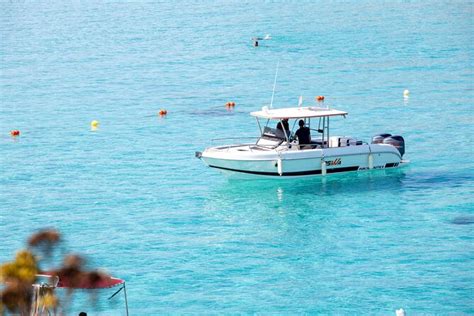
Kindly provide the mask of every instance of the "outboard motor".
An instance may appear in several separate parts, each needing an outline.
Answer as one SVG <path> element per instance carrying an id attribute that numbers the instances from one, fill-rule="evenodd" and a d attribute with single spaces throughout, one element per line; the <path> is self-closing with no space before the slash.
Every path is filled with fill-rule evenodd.
<path id="1" fill-rule="evenodd" d="M 394 135 L 396 136 L 391 136 L 386 138 L 383 140 L 383 144 L 389 144 L 397 148 L 401 155 L 402 156 L 404 155 L 405 151 L 405 144 L 404 139 L 402 136 Z"/>
<path id="2" fill-rule="evenodd" d="M 385 133 L 383 134 L 375 135 L 372 139 L 372 144 L 379 144 L 383 143 L 383 140 L 388 137 L 392 136 L 391 134 Z"/>

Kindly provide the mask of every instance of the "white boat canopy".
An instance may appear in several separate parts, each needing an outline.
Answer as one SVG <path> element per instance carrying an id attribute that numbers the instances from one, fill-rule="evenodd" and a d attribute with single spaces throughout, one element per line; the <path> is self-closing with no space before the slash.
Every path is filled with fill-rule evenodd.
<path id="1" fill-rule="evenodd" d="M 268 107 L 264 106 L 261 111 L 250 112 L 250 115 L 261 118 L 270 119 L 278 119 L 278 120 L 286 118 L 290 119 L 305 118 L 323 117 L 336 116 L 344 116 L 349 113 L 342 111 L 334 109 L 314 107 L 298 107 L 288 108 L 268 109 Z"/>

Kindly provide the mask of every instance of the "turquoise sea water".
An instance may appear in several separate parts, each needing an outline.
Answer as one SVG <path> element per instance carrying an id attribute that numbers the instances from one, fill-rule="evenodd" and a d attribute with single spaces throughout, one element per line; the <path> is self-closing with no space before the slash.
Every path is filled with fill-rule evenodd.
<path id="1" fill-rule="evenodd" d="M 67 237 L 69 249 L 88 255 L 94 264 L 127 281 L 131 315 L 150 315 L 168 313 L 391 314 L 401 306 L 410 314 L 474 314 L 473 190 L 474 10 L 472 2 L 296 2 L 163 2 L 55 2 L 1 1 L 0 14 L 0 263 L 10 259 L 32 231 L 44 227 L 56 227 Z M 277 61 L 280 65 L 274 107 L 296 106 L 300 94 L 308 105 L 314 102 L 314 95 L 325 95 L 327 103 L 350 113 L 347 119 L 331 123 L 335 134 L 351 135 L 367 140 L 381 131 L 404 135 L 410 165 L 402 169 L 328 176 L 323 178 L 276 181 L 230 181 L 194 158 L 194 152 L 208 146 L 213 137 L 257 136 L 258 128 L 248 113 L 269 104 Z M 100 305 L 89 314 L 110 315 L 124 314 L 119 296 L 112 306 Z M 249 38 L 269 34 L 273 37 L 254 49 Z M 92 119 L 102 122 L 97 132 L 89 131 Z M 228 112 L 223 105 L 230 100 L 236 103 L 235 111 Z M 156 116 L 161 107 L 169 110 L 166 119 Z M 22 135 L 14 140 L 8 132 L 18 128 Z M 412 91 L 409 100 L 402 99 L 404 89 Z"/>

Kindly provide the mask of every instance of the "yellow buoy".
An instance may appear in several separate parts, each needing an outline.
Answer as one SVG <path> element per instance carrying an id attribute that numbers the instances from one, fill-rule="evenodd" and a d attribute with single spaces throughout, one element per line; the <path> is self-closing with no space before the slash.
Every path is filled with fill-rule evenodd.
<path id="1" fill-rule="evenodd" d="M 90 126 L 93 128 L 97 128 L 99 126 L 100 122 L 96 120 L 92 120 L 94 121 L 91 121 Z"/>

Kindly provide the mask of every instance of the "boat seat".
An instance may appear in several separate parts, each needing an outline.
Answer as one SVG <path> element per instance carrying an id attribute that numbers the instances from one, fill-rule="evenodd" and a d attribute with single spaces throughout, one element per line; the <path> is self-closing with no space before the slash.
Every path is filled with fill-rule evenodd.
<path id="1" fill-rule="evenodd" d="M 312 141 L 311 144 L 303 145 L 303 146 L 299 148 L 302 149 L 313 149 L 322 148 L 322 143 L 320 142 L 316 142 Z"/>
<path id="2" fill-rule="evenodd" d="M 312 139 L 311 143 L 312 149 L 321 148 L 323 148 L 326 144 L 327 146 L 327 141 L 324 141 L 324 142 L 320 139 Z"/>

